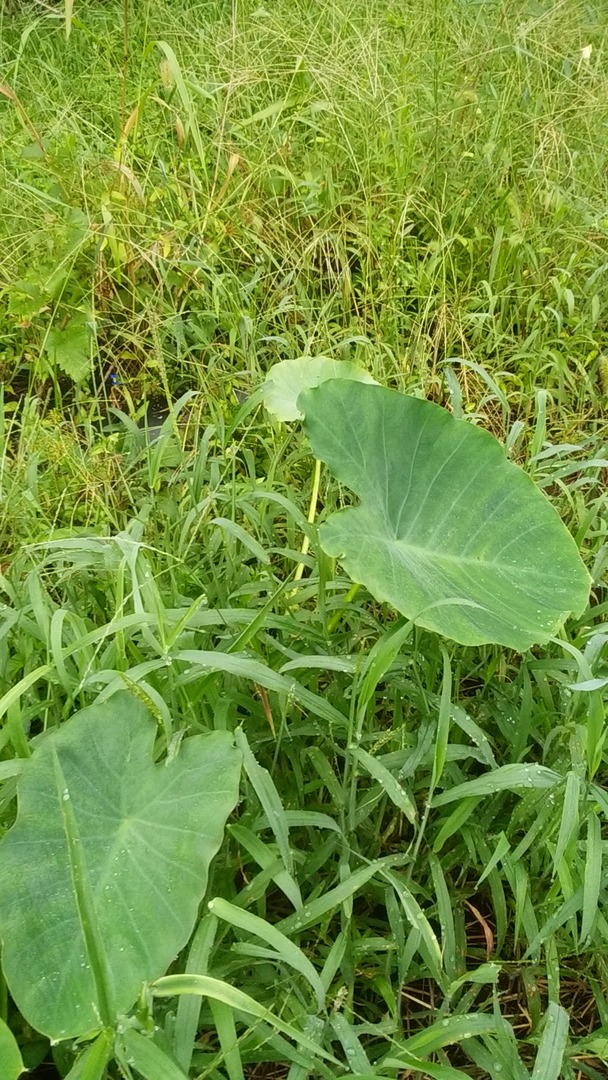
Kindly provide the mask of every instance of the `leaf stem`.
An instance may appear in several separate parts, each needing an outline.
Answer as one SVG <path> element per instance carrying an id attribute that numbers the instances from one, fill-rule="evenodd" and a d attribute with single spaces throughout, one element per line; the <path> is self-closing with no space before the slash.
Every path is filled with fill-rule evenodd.
<path id="1" fill-rule="evenodd" d="M 321 463 L 319 459 L 316 459 L 312 490 L 307 520 L 310 524 L 314 523 L 317 506 L 321 475 Z M 295 582 L 301 580 L 305 566 L 304 561 L 298 564 L 294 577 Z M 310 539 L 308 535 L 305 535 L 301 550 L 303 556 L 307 555 L 310 545 Z"/>
<path id="2" fill-rule="evenodd" d="M 361 584 L 354 582 L 351 586 L 345 598 L 344 605 L 334 613 L 328 623 L 328 633 L 332 633 L 335 629 L 343 613 L 343 607 L 349 604 L 354 598 L 361 587 Z"/>

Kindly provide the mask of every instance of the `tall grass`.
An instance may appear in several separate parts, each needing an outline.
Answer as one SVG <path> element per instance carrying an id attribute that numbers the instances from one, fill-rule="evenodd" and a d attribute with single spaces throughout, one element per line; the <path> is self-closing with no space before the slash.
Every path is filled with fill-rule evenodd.
<path id="1" fill-rule="evenodd" d="M 132 9 L 124 117 L 122 113 L 123 41 L 120 13 L 114 5 L 81 5 L 74 34 L 66 44 L 52 13 L 3 16 L 2 74 L 48 147 L 42 158 L 18 111 L 4 103 L 2 276 L 6 286 L 44 270 L 51 276 L 58 260 L 69 273 L 59 303 L 88 305 L 97 321 L 96 359 L 102 372 L 109 362 L 156 386 L 154 332 L 175 380 L 197 386 L 206 372 L 257 371 L 275 357 L 308 351 L 361 352 L 392 378 L 437 396 L 445 392 L 442 364 L 451 357 L 479 359 L 497 374 L 515 409 L 528 409 L 531 390 L 541 377 L 555 404 L 585 414 L 594 398 L 605 288 L 605 79 L 602 67 L 601 6 L 443 3 L 428 6 L 334 1 L 314 4 L 142 4 Z M 20 333 L 16 298 L 8 363 L 22 360 L 25 345 L 39 350 L 42 334 Z M 65 237 L 66 205 L 84 211 L 90 230 L 74 248 Z M 470 373 L 464 387 L 475 403 L 484 389 Z"/>

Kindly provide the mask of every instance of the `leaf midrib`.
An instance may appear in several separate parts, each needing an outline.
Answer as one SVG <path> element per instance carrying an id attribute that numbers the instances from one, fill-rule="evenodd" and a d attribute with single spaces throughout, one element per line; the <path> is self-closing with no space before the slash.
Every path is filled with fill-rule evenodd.
<path id="1" fill-rule="evenodd" d="M 522 568 L 520 564 L 500 562 L 495 558 L 489 559 L 457 554 L 424 545 L 413 543 L 405 538 L 396 537 L 392 530 L 387 528 L 385 532 L 369 531 L 367 535 L 370 540 L 375 539 L 383 543 L 390 542 L 398 547 L 413 551 L 424 561 L 436 560 L 460 565 L 465 564 L 477 569 L 484 568 L 496 568 L 504 572 L 513 573 L 519 579 L 526 575 L 526 568 Z M 357 507 L 348 507 L 334 515 L 333 518 L 337 518 L 343 513 L 362 511 L 367 517 L 373 518 L 373 514 L 362 505 Z M 333 519 L 329 519 L 325 526 L 329 525 Z"/>
<path id="2" fill-rule="evenodd" d="M 53 746 L 52 751 L 55 780 L 63 827 L 68 850 L 75 905 L 96 990 L 100 1019 L 104 1027 L 110 1027 L 115 1019 L 115 1011 L 112 1007 L 112 997 L 109 984 L 103 939 L 96 917 L 91 883 L 84 856 L 82 845 L 66 779 L 62 769 L 57 750 Z"/>

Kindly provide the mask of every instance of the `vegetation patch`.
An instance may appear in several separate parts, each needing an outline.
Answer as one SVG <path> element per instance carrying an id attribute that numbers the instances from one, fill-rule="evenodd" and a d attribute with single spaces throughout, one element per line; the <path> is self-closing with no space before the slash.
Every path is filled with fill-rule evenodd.
<path id="1" fill-rule="evenodd" d="M 607 237 L 605 11 L 599 3 L 346 0 L 73 1 L 54 5 L 0 0 L 0 938 L 0 1077 L 76 1080 L 248 1080 L 255 1078 L 393 1080 L 599 1080 L 608 1068 L 606 657 Z"/>

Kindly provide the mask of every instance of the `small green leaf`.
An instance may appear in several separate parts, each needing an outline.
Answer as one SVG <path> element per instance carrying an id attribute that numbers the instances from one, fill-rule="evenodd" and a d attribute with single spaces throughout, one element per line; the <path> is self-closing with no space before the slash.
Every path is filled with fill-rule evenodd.
<path id="1" fill-rule="evenodd" d="M 0 1018 L 0 1077 L 4 1080 L 16 1080 L 25 1070 L 19 1047 L 15 1038 L 10 1030 L 4 1021 Z"/>
<path id="2" fill-rule="evenodd" d="M 24 279 L 13 282 L 9 293 L 8 304 L 8 313 L 23 324 L 28 324 L 46 308 L 48 301 L 48 297 L 43 290 L 41 282 L 37 279 L 30 280 Z"/>
<path id="3" fill-rule="evenodd" d="M 346 379 L 374 384 L 375 380 L 364 370 L 350 362 L 334 360 L 324 356 L 318 356 L 284 360 L 274 365 L 268 374 L 261 388 L 264 402 L 268 410 L 280 420 L 288 422 L 303 418 L 297 403 L 299 395 L 305 390 L 318 386 L 323 382 L 334 379 Z"/>
<path id="4" fill-rule="evenodd" d="M 91 343 L 92 337 L 90 328 L 84 316 L 74 316 L 65 327 L 51 327 L 47 334 L 45 341 L 45 349 L 48 354 L 51 365 L 58 368 L 75 383 L 80 383 L 88 376 L 91 370 Z"/>

